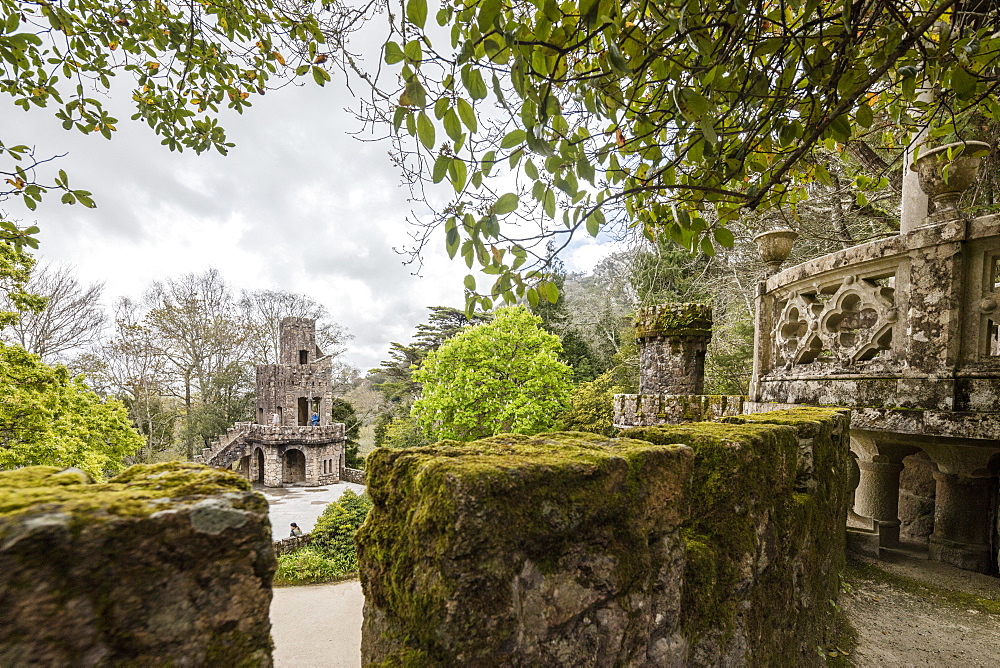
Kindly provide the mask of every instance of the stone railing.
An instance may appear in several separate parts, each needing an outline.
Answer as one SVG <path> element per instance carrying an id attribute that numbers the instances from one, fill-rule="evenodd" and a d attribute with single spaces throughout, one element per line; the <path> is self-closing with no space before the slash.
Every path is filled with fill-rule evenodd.
<path id="1" fill-rule="evenodd" d="M 276 555 L 280 555 L 288 553 L 310 544 L 312 540 L 310 533 L 304 535 L 285 538 L 273 542 L 274 551 Z"/>
<path id="2" fill-rule="evenodd" d="M 345 437 L 345 425 L 341 423 L 318 426 L 284 426 L 264 425 L 240 421 L 231 428 L 209 447 L 204 449 L 201 455 L 197 455 L 192 459 L 197 463 L 203 463 L 222 468 L 228 468 L 233 462 L 246 454 L 243 447 L 248 440 L 270 444 L 313 443 L 327 441 L 342 441 Z"/>
<path id="3" fill-rule="evenodd" d="M 238 457 L 239 453 L 234 453 L 234 457 L 229 457 L 227 462 L 220 460 L 220 456 L 224 456 L 239 439 L 246 436 L 252 426 L 251 422 L 237 422 L 208 447 L 203 449 L 201 455 L 197 455 L 192 459 L 196 462 L 226 468 Z"/>
<path id="4" fill-rule="evenodd" d="M 344 467 L 341 471 L 340 479 L 344 482 L 348 482 L 365 485 L 365 471 L 346 467 Z"/>
<path id="5" fill-rule="evenodd" d="M 812 409 L 725 418 L 730 424 L 708 423 L 630 429 L 621 440 L 581 434 L 503 435 L 471 443 L 406 450 L 376 450 L 367 459 L 368 489 L 374 505 L 356 537 L 365 608 L 362 643 L 362 665 L 590 665 L 671 666 L 698 665 L 823 665 L 817 650 L 829 628 L 843 555 L 849 464 L 847 416 L 831 409 Z"/>
<path id="6" fill-rule="evenodd" d="M 743 414 L 744 396 L 701 395 L 675 395 L 653 394 L 625 395 L 614 396 L 614 425 L 619 428 L 708 421 L 716 421 L 723 417 Z"/>
<path id="7" fill-rule="evenodd" d="M 1000 371 L 1000 220 L 992 216 L 969 221 L 957 219 L 917 229 L 909 233 L 840 251 L 785 270 L 762 283 L 756 327 L 756 364 L 751 394 L 753 401 L 789 404 L 833 404 L 849 406 L 957 411 L 1000 411 L 1000 394 L 994 391 Z"/>

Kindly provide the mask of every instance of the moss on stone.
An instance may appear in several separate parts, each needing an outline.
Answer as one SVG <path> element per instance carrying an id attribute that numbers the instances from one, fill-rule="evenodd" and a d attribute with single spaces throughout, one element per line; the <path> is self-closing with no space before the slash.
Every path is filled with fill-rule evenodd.
<path id="1" fill-rule="evenodd" d="M 657 336 L 699 336 L 710 337 L 713 323 L 710 305 L 694 303 L 675 303 L 654 306 L 641 309 L 637 312 L 636 321 L 636 338 L 643 338 Z"/>
<path id="2" fill-rule="evenodd" d="M 69 518 L 69 526 L 75 530 L 90 522 L 111 520 L 118 517 L 145 517 L 164 509 L 164 499 L 189 500 L 193 503 L 206 496 L 250 489 L 249 482 L 234 473 L 192 463 L 168 462 L 157 464 L 132 466 L 105 483 L 90 483 L 88 477 L 75 471 L 64 472 L 56 467 L 38 466 L 0 472 L 0 539 L 4 536 L 14 520 L 21 516 L 59 513 Z"/>
<path id="3" fill-rule="evenodd" d="M 684 501 L 691 460 L 691 450 L 675 445 L 660 446 L 632 439 L 612 439 L 591 433 L 563 432 L 533 436 L 501 435 L 465 444 L 451 442 L 403 451 L 376 450 L 367 459 L 368 491 L 375 505 L 356 537 L 366 600 L 392 619 L 393 627 L 406 629 L 405 648 L 424 652 L 429 662 L 445 662 L 467 651 L 467 661 L 513 641 L 515 632 L 511 586 L 527 562 L 544 574 L 562 570 L 566 556 L 582 545 L 598 545 L 613 565 L 614 587 L 623 600 L 643 585 L 663 564 L 653 563 L 656 527 L 677 525 L 685 509 Z M 445 626 L 451 632 L 446 640 L 440 636 Z M 460 598 L 460 607 L 448 604 Z"/>
<path id="4" fill-rule="evenodd" d="M 696 646 L 702 638 L 725 643 L 739 627 L 749 646 L 749 662 L 754 665 L 802 665 L 817 662 L 816 646 L 821 646 L 833 626 L 828 601 L 836 597 L 837 578 L 843 563 L 843 528 L 847 502 L 846 478 L 848 450 L 843 427 L 846 419 L 838 410 L 811 408 L 726 418 L 724 423 L 698 423 L 680 426 L 639 427 L 623 431 L 623 436 L 658 443 L 683 443 L 695 449 L 695 464 L 691 492 L 691 515 L 685 526 L 687 564 L 682 602 L 684 635 Z M 802 481 L 800 439 L 810 439 L 813 488 L 808 494 L 796 488 Z"/>

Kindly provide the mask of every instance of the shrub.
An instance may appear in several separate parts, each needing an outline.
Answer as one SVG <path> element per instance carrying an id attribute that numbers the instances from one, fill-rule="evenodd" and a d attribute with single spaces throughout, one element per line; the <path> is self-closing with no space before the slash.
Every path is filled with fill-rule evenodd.
<path id="1" fill-rule="evenodd" d="M 356 551 L 354 543 L 354 534 L 364 521 L 372 504 L 370 498 L 364 493 L 360 495 L 348 490 L 335 502 L 328 505 L 317 521 L 315 527 L 311 533 L 312 545 L 323 554 L 349 559 L 355 570 L 357 562 Z"/>
<path id="2" fill-rule="evenodd" d="M 356 556 L 351 557 L 347 555 L 326 553 L 313 546 L 308 546 L 278 556 L 278 567 L 274 579 L 274 585 L 290 585 L 329 582 L 348 578 L 354 575 L 357 569 L 357 561 Z"/>

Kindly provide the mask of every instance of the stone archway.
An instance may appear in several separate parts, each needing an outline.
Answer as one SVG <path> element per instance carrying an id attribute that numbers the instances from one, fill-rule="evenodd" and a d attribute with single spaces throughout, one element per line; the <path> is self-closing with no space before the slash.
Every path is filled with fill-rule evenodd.
<path id="1" fill-rule="evenodd" d="M 297 483 L 305 482 L 305 458 L 304 453 L 300 450 L 292 448 L 285 451 L 282 460 L 282 484 Z"/>
<path id="2" fill-rule="evenodd" d="M 264 454 L 262 448 L 256 448 L 253 458 L 253 465 L 254 463 L 256 468 L 252 467 L 252 480 L 263 484 L 264 482 L 265 471 Z"/>

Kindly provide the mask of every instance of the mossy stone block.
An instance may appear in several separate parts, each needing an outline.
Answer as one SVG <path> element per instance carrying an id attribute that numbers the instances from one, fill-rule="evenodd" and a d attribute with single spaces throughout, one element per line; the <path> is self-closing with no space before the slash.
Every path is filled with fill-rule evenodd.
<path id="1" fill-rule="evenodd" d="M 266 499 L 250 490 L 248 482 L 235 474 L 194 464 L 166 463 L 131 467 L 106 483 L 94 484 L 81 472 L 39 466 L 0 473 L 0 606 L 6 619 L 0 626 L 0 665 L 144 665 L 204 665 L 271 666 L 269 609 L 274 561 Z"/>
<path id="2" fill-rule="evenodd" d="M 363 663 L 391 665 L 405 661 L 439 665 L 591 665 L 594 655 L 627 665 L 654 655 L 677 625 L 682 556 L 679 527 L 686 517 L 692 453 L 688 447 L 570 432 L 534 436 L 502 435 L 466 444 L 451 442 L 402 451 L 378 450 L 368 457 L 366 472 L 373 509 L 357 536 L 361 578 L 366 598 Z"/>
<path id="3" fill-rule="evenodd" d="M 835 599 L 844 556 L 844 530 L 849 493 L 847 485 L 849 470 L 848 415 L 839 409 L 807 408 L 722 418 L 724 422 L 625 429 L 623 436 L 659 443 L 683 443 L 695 450 L 690 519 L 685 523 L 686 563 L 682 617 L 694 664 L 745 663 L 752 665 L 811 665 L 820 662 L 816 650 L 830 626 L 830 601 Z"/>

